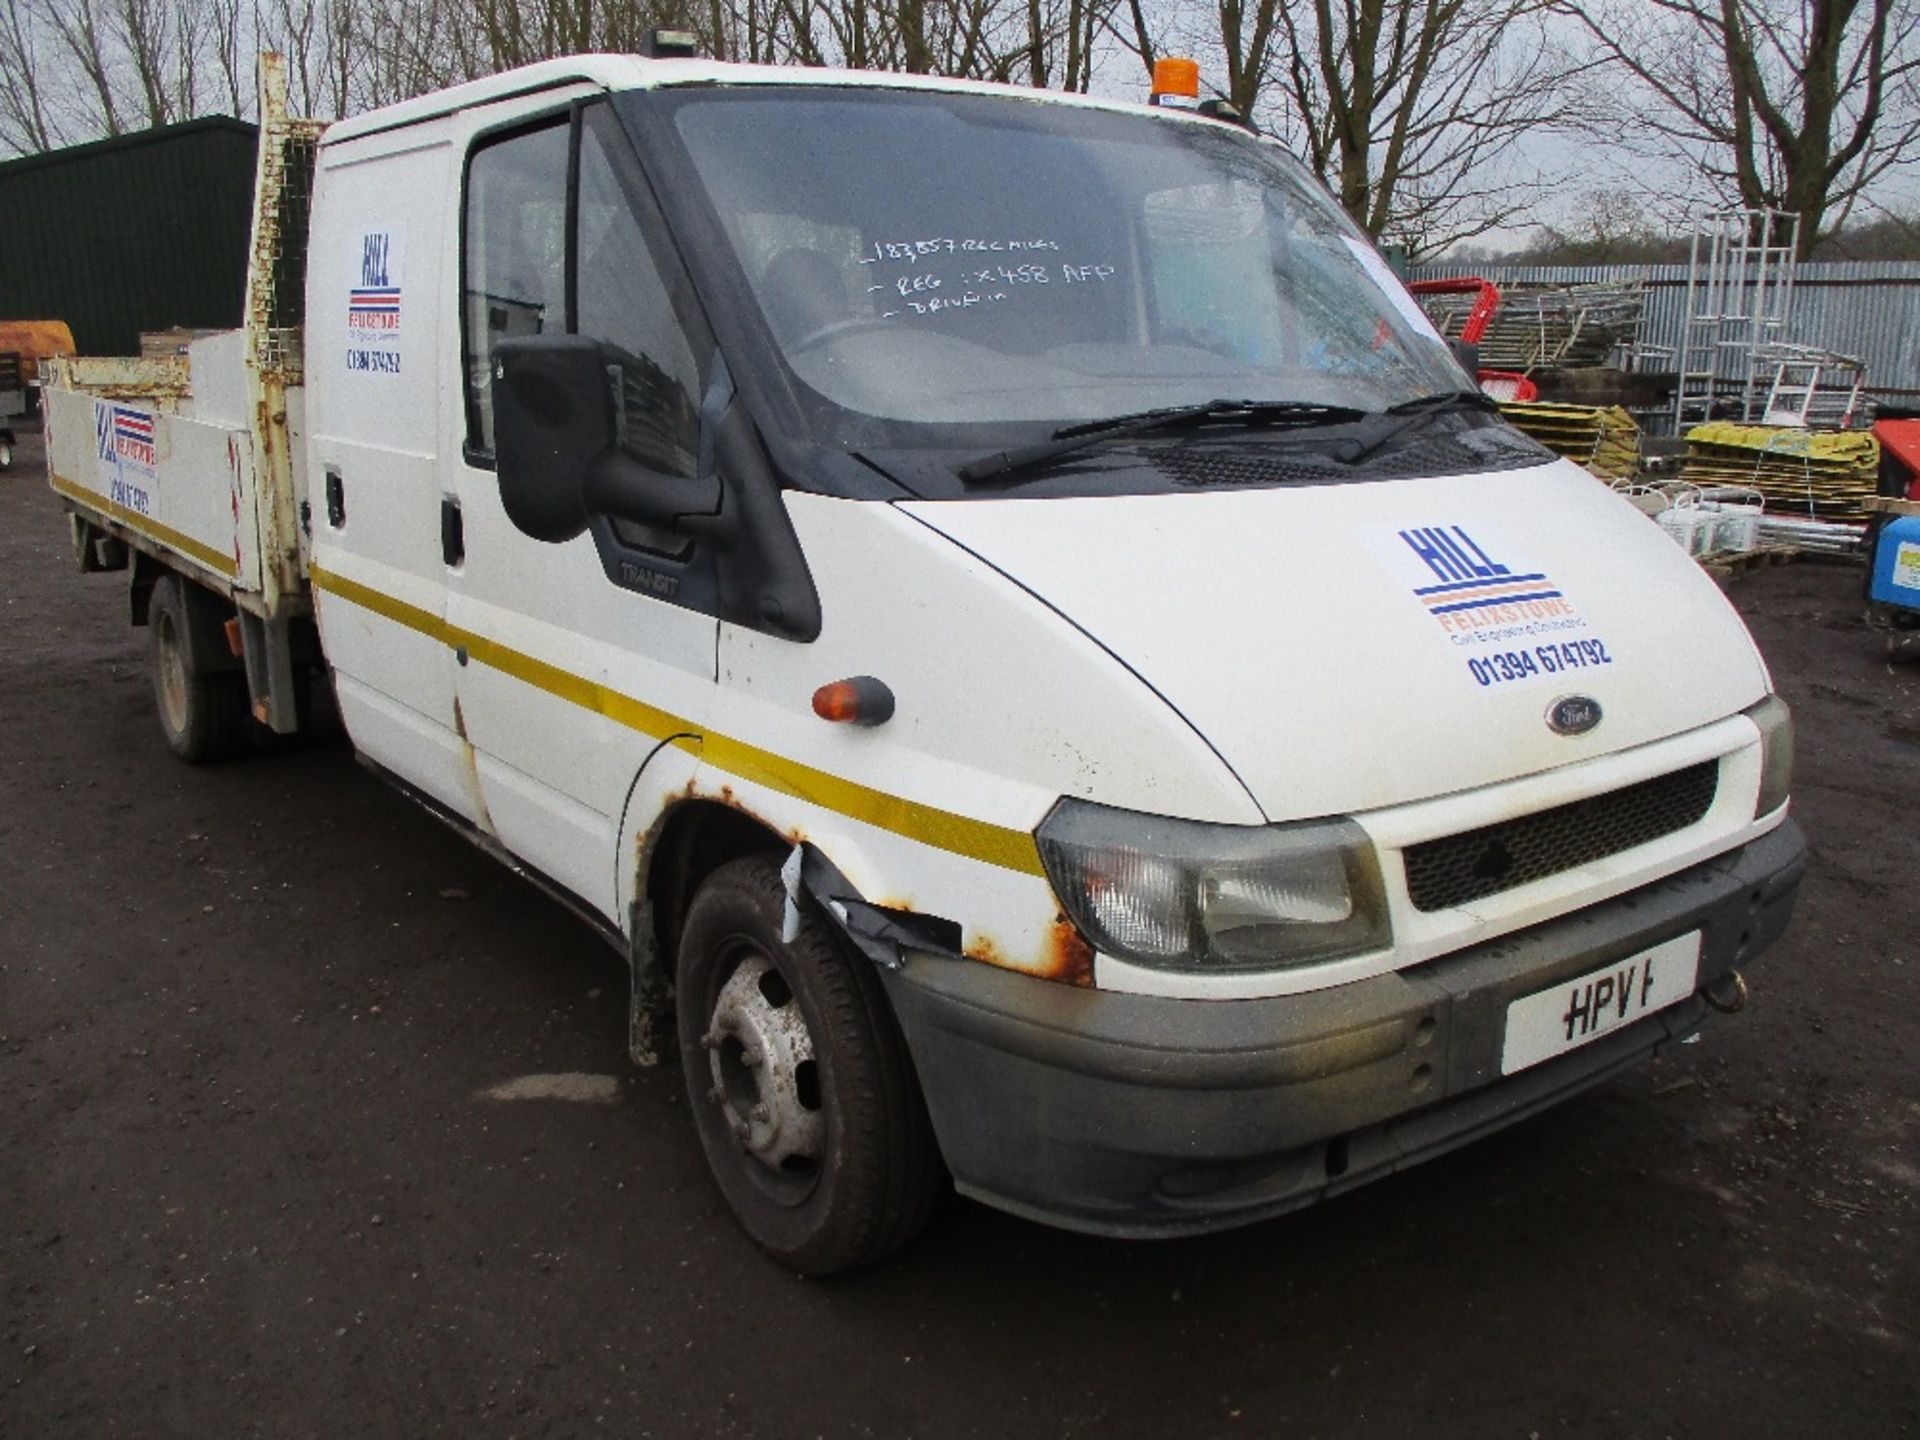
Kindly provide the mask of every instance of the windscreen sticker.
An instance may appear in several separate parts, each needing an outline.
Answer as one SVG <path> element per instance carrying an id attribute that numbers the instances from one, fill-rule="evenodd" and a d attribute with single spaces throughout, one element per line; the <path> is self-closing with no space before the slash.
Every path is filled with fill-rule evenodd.
<path id="1" fill-rule="evenodd" d="M 1518 562 L 1522 552 L 1479 523 L 1472 532 L 1459 525 L 1435 524 L 1392 529 L 1369 536 L 1374 553 L 1421 607 L 1460 657 L 1469 676 L 1481 688 L 1501 688 L 1611 665 L 1615 657 L 1555 580 L 1542 568 Z"/>
<path id="2" fill-rule="evenodd" d="M 1445 341 L 1417 300 L 1377 252 L 1365 242 L 1343 235 L 1342 240 L 1369 278 L 1411 328 L 1437 343 L 1444 345 Z"/>
<path id="3" fill-rule="evenodd" d="M 404 228 L 396 224 L 363 233 L 360 238 L 356 284 L 348 289 L 346 369 L 358 373 L 396 375 L 401 371 L 400 345 L 403 299 Z"/>
<path id="4" fill-rule="evenodd" d="M 99 464 L 100 486 L 113 502 L 136 514 L 150 517 L 154 512 L 153 490 L 157 471 L 156 420 L 151 414 L 112 401 L 95 399 L 96 448 Z"/>

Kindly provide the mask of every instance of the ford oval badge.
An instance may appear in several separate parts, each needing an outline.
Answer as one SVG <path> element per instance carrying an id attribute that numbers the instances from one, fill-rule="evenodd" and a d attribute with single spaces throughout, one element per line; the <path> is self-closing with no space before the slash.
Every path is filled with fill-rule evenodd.
<path id="1" fill-rule="evenodd" d="M 1558 735 L 1575 736 L 1591 732 L 1602 720 L 1602 709 L 1598 702 L 1590 697 L 1576 694 L 1564 696 L 1555 700 L 1547 710 L 1546 718 L 1549 728 Z"/>

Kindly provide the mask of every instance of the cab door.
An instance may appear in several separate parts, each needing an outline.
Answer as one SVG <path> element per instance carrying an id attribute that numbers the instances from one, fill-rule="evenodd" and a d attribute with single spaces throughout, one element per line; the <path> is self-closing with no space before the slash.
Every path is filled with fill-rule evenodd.
<path id="1" fill-rule="evenodd" d="M 677 735 L 694 736 L 712 701 L 719 629 L 710 605 L 696 604 L 705 558 L 693 542 L 602 519 L 571 542 L 549 545 L 520 534 L 505 516 L 493 470 L 490 349 L 503 338 L 568 331 L 601 339 L 620 401 L 622 444 L 660 474 L 693 475 L 700 459 L 700 403 L 713 349 L 628 142 L 605 104 L 596 102 L 509 123 L 474 114 L 465 140 L 460 295 L 464 389 L 450 438 L 461 459 L 456 489 L 461 555 L 448 569 L 448 620 L 463 643 L 455 685 L 465 733 L 475 749 L 480 789 L 493 830 L 510 851 L 617 922 L 618 841 L 623 808 L 635 777 L 656 747 Z"/>
<path id="2" fill-rule="evenodd" d="M 457 725 L 454 658 L 443 635 L 446 589 L 441 532 L 443 443 L 437 420 L 446 296 L 446 195 L 458 170 L 445 121 L 429 121 L 321 147 L 315 186 L 315 224 L 308 243 L 305 351 L 310 442 L 308 516 L 317 615 L 342 717 L 358 750 L 461 816 L 478 818 L 480 797 Z"/>

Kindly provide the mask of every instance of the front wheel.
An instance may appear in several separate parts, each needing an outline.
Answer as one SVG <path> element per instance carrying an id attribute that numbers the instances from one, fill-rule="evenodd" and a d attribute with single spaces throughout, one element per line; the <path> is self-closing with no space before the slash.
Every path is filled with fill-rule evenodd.
<path id="1" fill-rule="evenodd" d="M 759 1245 L 800 1273 L 824 1276 L 876 1262 L 908 1242 L 922 1228 L 937 1196 L 943 1175 L 911 1063 L 876 973 L 840 945 L 819 916 L 805 909 L 795 940 L 781 940 L 785 895 L 777 857 L 758 854 L 718 868 L 697 891 L 682 932 L 677 970 L 678 1036 L 691 1109 L 711 1170 L 736 1218 Z"/>

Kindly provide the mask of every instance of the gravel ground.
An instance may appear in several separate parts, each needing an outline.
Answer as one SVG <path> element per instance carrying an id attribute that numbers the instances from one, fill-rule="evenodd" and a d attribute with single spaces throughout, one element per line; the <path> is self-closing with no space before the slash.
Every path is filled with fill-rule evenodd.
<path id="1" fill-rule="evenodd" d="M 0 1389 L 0 1437 L 575 1435 L 902 1436 L 1882 1436 L 1920 1433 L 1920 892 L 1913 872 L 1920 797 L 1920 667 L 1891 668 L 1857 618 L 1857 571 L 1804 564 L 1758 571 L 1733 587 L 1801 724 L 1797 811 L 1816 848 L 1795 928 L 1753 971 L 1754 1004 L 1683 1051 L 1516 1129 L 1315 1211 L 1204 1240 L 1138 1246 L 1062 1235 L 953 1199 L 923 1241 L 890 1266 L 834 1283 L 796 1281 L 741 1239 L 708 1182 L 676 1072 L 625 1066 L 622 966 L 585 928 L 360 771 L 337 742 L 196 770 L 168 757 L 151 714 L 142 633 L 127 628 L 121 580 L 72 574 L 62 520 L 31 440 L 0 486 Z"/>

